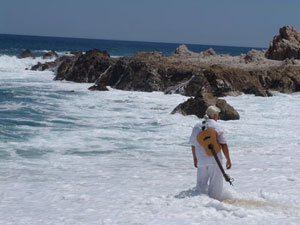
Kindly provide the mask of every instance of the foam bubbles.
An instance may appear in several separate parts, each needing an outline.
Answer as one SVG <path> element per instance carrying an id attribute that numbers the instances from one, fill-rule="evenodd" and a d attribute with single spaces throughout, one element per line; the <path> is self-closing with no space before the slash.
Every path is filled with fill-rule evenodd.
<path id="1" fill-rule="evenodd" d="M 0 64 L 5 65 L 0 72 L 2 85 L 0 89 L 1 100 L 0 139 L 0 224 L 177 224 L 224 224 L 282 224 L 284 218 L 284 223 L 295 223 L 300 213 L 298 209 L 271 207 L 277 204 L 292 206 L 298 205 L 300 201 L 298 193 L 300 182 L 296 175 L 300 168 L 298 163 L 300 155 L 296 150 L 299 145 L 299 112 L 299 94 L 288 95 L 280 94 L 270 98 L 259 98 L 247 95 L 225 99 L 240 112 L 241 117 L 240 121 L 218 121 L 225 127 L 233 165 L 229 173 L 235 180 L 233 188 L 226 184 L 225 198 L 249 201 L 267 202 L 272 206 L 251 207 L 217 201 L 194 191 L 196 176 L 188 141 L 193 125 L 199 121 L 195 116 L 170 115 L 173 108 L 188 98 L 180 95 L 167 95 L 157 92 L 152 93 L 130 92 L 111 89 L 107 92 L 91 92 L 86 89 L 91 85 L 53 81 L 53 73 L 48 71 L 40 72 L 23 70 L 35 60 L 0 56 Z"/>

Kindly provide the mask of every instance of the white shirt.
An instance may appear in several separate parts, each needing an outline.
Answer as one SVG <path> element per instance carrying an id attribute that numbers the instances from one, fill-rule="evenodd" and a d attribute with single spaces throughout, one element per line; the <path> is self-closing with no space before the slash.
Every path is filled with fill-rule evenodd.
<path id="1" fill-rule="evenodd" d="M 216 164 L 216 162 L 213 156 L 208 156 L 205 151 L 203 147 L 199 144 L 197 140 L 197 136 L 202 130 L 202 123 L 197 123 L 194 127 L 189 141 L 191 145 L 195 147 L 195 149 L 197 160 L 197 166 L 206 165 Z M 212 128 L 217 131 L 217 135 L 218 143 L 221 144 L 227 144 L 226 139 L 224 135 L 224 131 L 220 125 L 214 120 L 213 119 L 209 119 L 208 121 L 207 119 L 205 124 L 206 128 Z M 218 154 L 218 157 L 222 163 L 222 155 L 221 150 Z"/>

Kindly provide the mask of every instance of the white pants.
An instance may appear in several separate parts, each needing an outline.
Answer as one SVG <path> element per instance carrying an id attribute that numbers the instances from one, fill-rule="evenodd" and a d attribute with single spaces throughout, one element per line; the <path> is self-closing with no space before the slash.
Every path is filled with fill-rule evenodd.
<path id="1" fill-rule="evenodd" d="M 196 190 L 202 193 L 207 193 L 207 188 L 209 197 L 219 200 L 221 200 L 223 188 L 223 176 L 220 169 L 217 164 L 213 165 L 203 165 L 197 166 L 197 183 Z"/>

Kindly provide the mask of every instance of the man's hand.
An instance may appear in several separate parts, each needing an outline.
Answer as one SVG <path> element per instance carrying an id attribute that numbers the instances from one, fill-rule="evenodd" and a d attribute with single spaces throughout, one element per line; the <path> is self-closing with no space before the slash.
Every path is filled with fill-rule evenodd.
<path id="1" fill-rule="evenodd" d="M 226 162 L 226 168 L 229 169 L 231 168 L 231 164 L 230 160 Z"/>

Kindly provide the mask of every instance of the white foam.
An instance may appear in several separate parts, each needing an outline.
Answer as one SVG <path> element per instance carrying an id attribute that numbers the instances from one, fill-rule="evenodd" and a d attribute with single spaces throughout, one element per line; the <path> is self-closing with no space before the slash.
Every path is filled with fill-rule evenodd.
<path id="1" fill-rule="evenodd" d="M 33 100 L 23 104 L 4 102 L 1 107 L 13 111 L 24 107 L 30 108 L 43 115 L 39 120 L 31 118 L 34 122 L 41 122 L 43 126 L 18 125 L 11 128 L 19 138 L 8 141 L 0 141 L 0 150 L 6 154 L 0 164 L 0 224 L 157 224 L 259 224 L 297 224 L 300 214 L 296 206 L 300 203 L 299 191 L 300 181 L 298 177 L 300 154 L 297 150 L 300 144 L 299 135 L 299 94 L 288 95 L 280 94 L 270 98 L 259 98 L 247 95 L 225 99 L 240 112 L 241 117 L 239 121 L 218 121 L 225 126 L 233 165 L 229 173 L 235 180 L 233 188 L 225 184 L 227 198 L 271 203 L 257 207 L 249 207 L 219 202 L 204 195 L 197 194 L 193 189 L 195 185 L 196 171 L 193 167 L 192 158 L 188 139 L 194 124 L 199 121 L 195 116 L 169 115 L 173 108 L 188 98 L 178 95 L 166 95 L 159 93 L 126 92 L 112 89 L 108 92 L 91 92 L 86 89 L 92 84 L 77 84 L 70 82 L 53 81 L 53 72 L 22 71 L 31 61 L 0 57 L 0 64 L 7 60 L 8 72 L 0 71 L 1 83 L 15 91 L 13 95 Z M 272 204 L 280 204 L 291 208 L 272 207 Z M 21 63 L 15 67 L 9 68 L 12 63 Z"/>
<path id="2" fill-rule="evenodd" d="M 1 77 L 7 76 L 11 75 L 8 73 L 13 72 L 20 72 L 23 74 L 25 69 L 28 68 L 30 69 L 31 67 L 39 62 L 43 63 L 55 60 L 56 59 L 43 59 L 40 57 L 36 57 L 35 59 L 31 58 L 26 58 L 20 59 L 15 56 L 1 55 L 0 56 L 0 67 Z"/>

